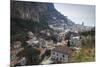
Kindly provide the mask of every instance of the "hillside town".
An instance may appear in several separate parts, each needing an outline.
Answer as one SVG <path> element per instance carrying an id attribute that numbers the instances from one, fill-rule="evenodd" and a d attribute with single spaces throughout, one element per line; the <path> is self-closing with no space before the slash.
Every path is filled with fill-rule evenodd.
<path id="1" fill-rule="evenodd" d="M 33 51 L 37 51 L 37 53 L 36 53 L 39 59 L 40 61 L 42 58 L 42 61 L 37 64 L 47 64 L 62 63 L 68 63 L 72 61 L 70 61 L 71 55 L 74 52 L 79 52 L 81 48 L 81 41 L 79 33 L 75 31 L 76 32 L 70 32 L 72 31 L 66 32 L 61 32 L 57 33 L 56 31 L 55 36 L 58 36 L 53 40 L 46 40 L 43 38 L 38 38 L 30 31 L 28 31 L 27 34 L 28 40 L 23 43 L 21 41 L 17 40 L 10 45 L 12 45 L 11 48 L 11 60 L 12 58 L 11 63 L 13 65 L 27 65 L 34 64 L 33 60 L 35 60 L 38 58 L 32 58 L 34 57 L 33 55 L 35 55 L 34 53 L 36 52 Z M 50 36 L 50 33 L 48 32 L 42 31 L 42 33 L 47 34 L 45 35 Z M 31 57 L 26 57 L 27 54 L 31 55 L 29 56 Z M 32 55 L 32 52 L 34 54 Z M 49 55 L 48 53 L 49 51 Z"/>
<path id="2" fill-rule="evenodd" d="M 54 3 L 49 3 L 35 2 L 31 2 L 11 0 L 11 29 L 10 50 L 11 67 L 18 66 L 37 65 L 52 64 L 71 63 L 80 62 L 95 61 L 95 26 L 85 26 L 84 23 L 86 23 L 83 19 L 82 21 L 81 19 L 80 24 L 76 24 L 73 20 L 69 19 L 68 16 L 65 16 L 62 14 L 55 8 Z"/>

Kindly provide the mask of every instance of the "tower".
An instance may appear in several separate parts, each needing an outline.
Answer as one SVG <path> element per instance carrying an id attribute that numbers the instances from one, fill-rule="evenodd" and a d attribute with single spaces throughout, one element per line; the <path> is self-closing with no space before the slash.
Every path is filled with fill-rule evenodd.
<path id="1" fill-rule="evenodd" d="M 82 26 L 84 26 L 84 22 L 82 22 Z"/>

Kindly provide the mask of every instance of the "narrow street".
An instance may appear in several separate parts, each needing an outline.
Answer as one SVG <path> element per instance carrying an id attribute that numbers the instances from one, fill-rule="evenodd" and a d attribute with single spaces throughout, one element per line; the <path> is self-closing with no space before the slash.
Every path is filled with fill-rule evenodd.
<path id="1" fill-rule="evenodd" d="M 51 55 L 48 59 L 48 57 L 43 58 L 45 59 L 39 64 L 49 64 L 54 62 L 51 60 Z"/>

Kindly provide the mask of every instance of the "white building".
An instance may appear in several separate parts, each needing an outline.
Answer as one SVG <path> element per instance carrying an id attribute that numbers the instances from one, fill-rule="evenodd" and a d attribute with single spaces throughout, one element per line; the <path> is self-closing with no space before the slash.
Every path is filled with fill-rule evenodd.
<path id="1" fill-rule="evenodd" d="M 25 57 L 23 57 L 17 62 L 21 65 L 26 65 L 27 61 Z"/>
<path id="2" fill-rule="evenodd" d="M 76 48 L 80 48 L 80 36 L 71 36 L 69 42 L 70 40 L 70 46 Z"/>
<path id="3" fill-rule="evenodd" d="M 66 46 L 63 45 L 63 46 L 60 45 L 56 47 L 52 50 L 51 55 L 51 59 L 55 62 L 61 62 L 62 63 L 69 62 L 70 49 Z"/>
<path id="4" fill-rule="evenodd" d="M 22 41 L 15 41 L 13 45 L 14 48 L 16 49 L 20 48 L 22 43 L 20 42 Z"/>
<path id="5" fill-rule="evenodd" d="M 47 48 L 47 44 L 45 40 L 41 38 L 39 38 L 39 43 L 38 41 L 39 47 L 40 48 Z"/>

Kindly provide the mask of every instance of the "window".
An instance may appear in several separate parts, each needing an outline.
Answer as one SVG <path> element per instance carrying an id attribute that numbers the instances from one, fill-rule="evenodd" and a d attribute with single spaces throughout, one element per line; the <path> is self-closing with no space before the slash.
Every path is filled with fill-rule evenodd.
<path id="1" fill-rule="evenodd" d="M 54 51 L 53 54 L 54 55 L 55 55 Z"/>
<path id="2" fill-rule="evenodd" d="M 58 57 L 58 54 L 57 55 Z"/>
<path id="3" fill-rule="evenodd" d="M 63 54 L 63 59 L 65 57 Z"/>
<path id="4" fill-rule="evenodd" d="M 72 44 L 73 46 L 73 41 Z"/>
<path id="5" fill-rule="evenodd" d="M 58 61 L 58 58 L 55 59 Z"/>
<path id="6" fill-rule="evenodd" d="M 63 58 L 60 58 L 60 62 L 62 59 Z"/>

